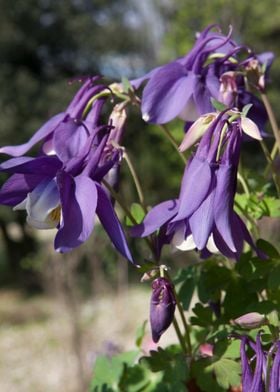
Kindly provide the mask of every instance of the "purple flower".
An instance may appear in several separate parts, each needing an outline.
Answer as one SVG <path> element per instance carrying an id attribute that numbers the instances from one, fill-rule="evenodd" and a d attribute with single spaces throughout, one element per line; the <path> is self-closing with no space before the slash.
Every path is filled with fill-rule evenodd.
<path id="1" fill-rule="evenodd" d="M 270 377 L 270 385 L 269 392 L 279 392 L 280 390 L 280 342 L 279 340 L 276 344 L 276 352 L 271 370 Z"/>
<path id="2" fill-rule="evenodd" d="M 99 116 L 104 100 L 101 98 L 94 100 L 101 92 L 106 90 L 106 86 L 102 85 L 94 85 L 98 77 L 94 77 L 87 79 L 72 100 L 65 111 L 54 116 L 50 119 L 31 137 L 29 141 L 21 145 L 15 146 L 7 146 L 0 148 L 0 153 L 4 153 L 15 157 L 23 155 L 39 142 L 43 141 L 42 152 L 48 155 L 56 154 L 64 163 L 68 158 L 78 154 L 85 145 L 89 136 L 98 124 Z M 85 113 L 88 105 L 92 99 L 93 105 L 89 106 L 88 113 Z"/>
<path id="3" fill-rule="evenodd" d="M 256 339 L 256 343 L 252 342 L 247 336 L 242 336 L 240 349 L 242 372 L 242 387 L 244 391 L 253 392 L 264 392 L 264 382 L 263 371 L 266 366 L 266 361 L 264 353 L 262 347 L 261 343 L 260 334 L 258 334 Z M 246 351 L 246 347 L 249 347 L 253 350 L 254 354 L 253 358 L 248 359 Z M 251 365 L 254 358 L 255 360 L 255 367 L 253 372 Z"/>
<path id="4" fill-rule="evenodd" d="M 170 325 L 173 321 L 176 304 L 173 287 L 171 283 L 165 278 L 158 278 L 153 281 L 152 286 L 152 294 L 150 306 L 150 321 L 152 333 L 152 338 L 155 343 L 157 343 L 162 335 Z"/>
<path id="5" fill-rule="evenodd" d="M 178 200 L 164 202 L 155 207 L 148 213 L 143 222 L 132 229 L 132 235 L 141 237 L 149 235 L 160 228 L 161 240 L 161 245 L 170 241 L 177 248 L 181 250 L 199 249 L 203 257 L 207 257 L 212 253 L 221 253 L 228 257 L 239 259 L 242 252 L 244 240 L 248 243 L 258 252 L 244 223 L 233 208 L 237 179 L 237 172 L 242 134 L 242 126 L 248 133 L 260 135 L 250 119 L 239 118 L 232 120 L 231 114 L 221 113 L 212 120 L 200 142 L 196 152 L 186 167 L 181 186 L 180 194 Z M 192 139 L 192 131 L 185 136 Z"/>
<path id="6" fill-rule="evenodd" d="M 264 385 L 267 380 L 267 372 L 269 372 L 269 378 L 268 382 L 269 386 L 269 392 L 280 392 L 280 341 L 274 342 L 268 351 L 264 350 L 261 343 L 261 336 L 259 332 L 256 338 L 256 342 L 252 341 L 248 336 L 238 336 L 241 340 L 240 350 L 242 371 L 242 387 L 245 392 L 264 392 Z M 270 361 L 267 361 L 268 354 L 271 356 L 272 366 L 270 365 Z M 253 351 L 253 355 L 249 353 Z"/>
<path id="7" fill-rule="evenodd" d="M 80 245 L 88 239 L 94 227 L 95 214 L 97 215 L 101 223 L 108 234 L 112 242 L 120 253 L 129 260 L 133 262 L 125 237 L 123 230 L 114 210 L 109 198 L 100 183 L 102 179 L 114 165 L 118 157 L 118 152 L 112 154 L 109 160 L 101 160 L 111 127 L 96 127 L 87 139 L 87 143 L 80 146 L 77 150 L 73 149 L 67 150 L 67 159 L 63 153 L 51 156 L 43 155 L 36 158 L 24 157 L 13 158 L 0 165 L 0 170 L 12 174 L 0 190 L 0 203 L 12 206 L 16 209 L 25 209 L 27 213 L 27 221 L 38 229 L 58 228 L 54 243 L 55 249 L 61 252 L 66 252 Z M 62 148 L 58 151 L 63 152 Z"/>
<path id="8" fill-rule="evenodd" d="M 236 107 L 240 110 L 248 103 L 255 105 L 250 112 L 249 116 L 259 127 L 264 133 L 264 125 L 268 118 L 263 104 L 248 88 L 247 78 L 246 74 L 254 62 L 267 65 L 265 72 L 261 74 L 267 79 L 267 74 L 272 61 L 272 53 L 266 53 L 254 56 L 249 48 L 237 45 L 231 38 L 232 28 L 226 36 L 210 30 L 216 25 L 211 25 L 199 34 L 193 48 L 183 57 L 154 69 L 142 77 L 130 82 L 137 90 L 143 81 L 148 81 L 143 91 L 142 100 L 142 114 L 144 121 L 160 124 L 166 123 L 178 116 L 188 122 L 194 121 L 201 115 L 213 111 L 212 99 L 217 100 L 229 107 Z M 242 61 L 238 61 L 237 53 L 244 49 L 247 53 L 247 58 Z M 263 81 L 260 77 L 259 84 Z"/>
<path id="9" fill-rule="evenodd" d="M 157 68 L 138 80 L 132 81 L 132 85 L 136 88 L 140 85 L 142 81 L 148 79 L 148 82 L 143 91 L 142 104 L 142 112 L 144 120 L 152 123 L 165 123 L 171 120 L 177 116 L 181 117 L 185 120 L 194 120 L 200 115 L 213 110 L 210 97 L 219 98 L 220 83 L 219 79 L 221 74 L 226 71 L 229 57 L 234 54 L 240 48 L 230 39 L 231 33 L 231 29 L 227 37 L 219 33 L 215 33 L 210 31 L 213 26 L 209 26 L 204 31 L 200 33 L 192 50 L 184 57 Z M 208 64 L 206 61 L 211 55 L 213 56 Z"/>

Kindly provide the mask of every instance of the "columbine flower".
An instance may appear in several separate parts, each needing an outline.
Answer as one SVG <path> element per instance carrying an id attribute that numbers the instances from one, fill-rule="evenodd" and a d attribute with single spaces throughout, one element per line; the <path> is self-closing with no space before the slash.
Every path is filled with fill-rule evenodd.
<path id="1" fill-rule="evenodd" d="M 161 245 L 169 241 L 177 248 L 181 250 L 197 249 L 202 251 L 202 256 L 207 257 L 211 253 L 216 253 L 220 252 L 227 257 L 238 258 L 242 252 L 244 239 L 257 251 L 250 235 L 243 221 L 233 209 L 234 198 L 237 180 L 237 169 L 239 158 L 242 135 L 242 129 L 260 139 L 258 128 L 249 119 L 235 118 L 223 112 L 211 118 L 210 124 L 200 142 L 196 152 L 187 165 L 182 181 L 179 199 L 164 202 L 155 207 L 148 213 L 143 222 L 132 229 L 132 235 L 144 237 L 161 228 Z M 186 138 L 197 140 L 193 135 L 194 129 L 186 134 Z M 185 139 L 181 145 L 191 145 Z"/>
<path id="2" fill-rule="evenodd" d="M 242 371 L 242 387 L 245 392 L 263 392 L 265 383 L 267 380 L 267 372 L 269 372 L 269 392 L 280 392 L 280 341 L 273 343 L 269 350 L 269 351 L 264 350 L 261 343 L 261 336 L 259 332 L 256 338 L 256 342 L 252 341 L 248 336 L 236 336 L 241 339 L 240 351 Z M 267 360 L 268 353 L 271 356 L 272 366 Z M 253 355 L 248 355 L 248 349 L 253 352 Z"/>
<path id="3" fill-rule="evenodd" d="M 176 304 L 173 288 L 172 284 L 165 278 L 158 278 L 153 281 L 152 286 L 152 294 L 150 306 L 150 321 L 153 341 L 157 343 L 162 335 L 170 325 L 173 321 Z"/>
<path id="4" fill-rule="evenodd" d="M 213 110 L 210 98 L 218 99 L 220 86 L 219 78 L 227 69 L 228 60 L 239 48 L 231 39 L 231 28 L 227 38 L 219 33 L 215 33 L 210 31 L 213 26 L 209 26 L 204 31 L 200 33 L 192 50 L 184 57 L 157 68 L 140 79 L 131 82 L 134 87 L 138 88 L 142 81 L 148 79 L 148 82 L 144 89 L 142 99 L 142 112 L 144 120 L 153 123 L 165 123 L 171 120 L 177 116 L 181 116 L 185 120 L 193 121 L 201 114 L 209 112 Z M 210 58 L 209 63 L 205 62 Z"/>
<path id="5" fill-rule="evenodd" d="M 7 146 L 0 148 L 0 153 L 4 153 L 16 157 L 23 155 L 39 142 L 43 141 L 42 152 L 48 155 L 56 154 L 62 161 L 66 161 L 70 157 L 77 155 L 86 143 L 89 136 L 98 124 L 99 116 L 104 100 L 101 98 L 94 100 L 102 92 L 110 93 L 105 85 L 94 85 L 98 77 L 88 78 L 87 79 L 71 101 L 65 112 L 60 113 L 54 116 L 50 119 L 31 137 L 29 141 L 21 145 L 15 146 Z M 95 102 L 92 106 L 88 104 L 91 101 Z"/>
<path id="6" fill-rule="evenodd" d="M 57 227 L 58 231 L 55 238 L 54 245 L 57 251 L 66 252 L 80 245 L 87 240 L 93 229 L 96 214 L 115 246 L 124 257 L 133 262 L 122 228 L 108 197 L 100 182 L 115 163 L 117 156 L 107 161 L 100 161 L 106 144 L 111 127 L 99 127 L 94 130 L 86 143 L 77 150 L 68 150 L 68 158 L 64 160 L 63 154 L 49 156 L 43 155 L 36 158 L 24 157 L 13 158 L 0 165 L 0 170 L 12 174 L 0 190 L 0 203 L 12 206 L 16 209 L 27 209 L 27 221 L 35 227 L 44 229 Z"/>

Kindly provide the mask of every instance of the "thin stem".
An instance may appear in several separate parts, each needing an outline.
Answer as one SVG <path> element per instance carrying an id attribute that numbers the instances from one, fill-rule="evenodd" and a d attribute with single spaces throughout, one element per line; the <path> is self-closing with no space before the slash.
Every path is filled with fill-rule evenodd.
<path id="1" fill-rule="evenodd" d="M 239 181 L 243 188 L 244 192 L 248 197 L 250 196 L 250 192 L 247 184 L 244 178 L 239 171 L 237 174 L 237 180 Z"/>
<path id="2" fill-rule="evenodd" d="M 268 116 L 271 126 L 275 139 L 277 143 L 278 149 L 280 152 L 280 134 L 276 119 L 272 108 L 269 100 L 266 94 L 265 93 L 261 93 L 261 97 L 268 115 Z"/>
<path id="3" fill-rule="evenodd" d="M 189 357 L 190 356 L 192 355 L 192 347 L 190 337 L 190 331 L 189 326 L 186 320 L 182 306 L 182 305 L 178 297 L 176 292 L 174 290 L 176 302 L 178 309 L 179 312 L 184 326 L 185 332 L 186 341 L 188 350 Z"/>
<path id="4" fill-rule="evenodd" d="M 126 151 L 124 151 L 123 156 L 127 164 L 134 182 L 138 195 L 140 203 L 144 211 L 147 212 L 147 210 L 144 199 L 144 196 L 140 182 L 134 167 Z"/>
<path id="5" fill-rule="evenodd" d="M 274 167 L 273 159 L 271 154 L 270 154 L 268 149 L 266 145 L 262 139 L 260 142 L 260 144 L 261 146 L 268 163 L 267 167 L 265 170 L 264 174 L 265 176 L 267 175 L 270 168 L 272 169 L 272 178 L 275 185 L 278 196 L 280 197 L 280 181 L 276 171 Z M 274 149 L 277 153 L 277 143 L 275 143 L 276 149 L 273 148 L 272 153 Z"/>
<path id="6" fill-rule="evenodd" d="M 167 139 L 172 145 L 175 149 L 177 153 L 180 157 L 182 161 L 186 164 L 187 160 L 185 156 L 179 151 L 177 143 L 175 139 L 169 130 L 166 125 L 159 125 L 159 127 L 163 130 L 164 134 Z"/>
<path id="7" fill-rule="evenodd" d="M 190 356 L 192 355 L 192 347 L 190 337 L 190 329 L 185 317 L 184 311 L 181 303 L 175 290 L 174 288 L 174 294 L 176 302 L 177 307 L 184 326 L 185 332 L 186 341 L 187 345 L 187 351 Z M 171 277 L 170 276 L 166 270 L 165 273 L 170 281 L 172 281 Z"/>
<path id="8" fill-rule="evenodd" d="M 187 354 L 188 354 L 188 351 L 185 342 L 184 338 L 179 328 L 178 322 L 177 321 L 174 315 L 173 324 L 173 325 L 177 335 L 179 341 L 184 353 Z"/>

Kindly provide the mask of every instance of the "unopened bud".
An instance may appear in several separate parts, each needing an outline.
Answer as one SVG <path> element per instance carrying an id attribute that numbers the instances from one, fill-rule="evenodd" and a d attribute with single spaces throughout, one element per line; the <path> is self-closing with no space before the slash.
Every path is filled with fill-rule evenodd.
<path id="1" fill-rule="evenodd" d="M 153 281 L 152 286 L 152 294 L 150 306 L 150 321 L 152 333 L 152 338 L 155 343 L 157 343 L 162 335 L 170 325 L 173 320 L 175 311 L 176 303 L 173 286 L 166 278 L 158 278 Z"/>
<path id="2" fill-rule="evenodd" d="M 241 316 L 238 318 L 232 321 L 233 323 L 234 324 L 243 328 L 250 329 L 258 328 L 266 323 L 266 317 L 263 315 L 256 312 L 252 312 Z"/>

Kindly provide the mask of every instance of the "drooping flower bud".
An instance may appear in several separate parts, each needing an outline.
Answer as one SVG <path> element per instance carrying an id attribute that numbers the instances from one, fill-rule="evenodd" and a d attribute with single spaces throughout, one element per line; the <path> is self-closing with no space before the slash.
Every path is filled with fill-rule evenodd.
<path id="1" fill-rule="evenodd" d="M 250 312 L 239 317 L 234 320 L 233 321 L 234 324 L 243 328 L 250 329 L 258 328 L 266 323 L 266 317 L 263 315 L 259 313 L 255 312 Z"/>
<path id="2" fill-rule="evenodd" d="M 158 278 L 153 281 L 152 286 L 152 294 L 150 306 L 150 321 L 152 333 L 152 338 L 155 343 L 157 343 L 162 335 L 170 325 L 173 320 L 176 304 L 173 286 L 166 278 Z"/>
<path id="3" fill-rule="evenodd" d="M 236 79 L 236 75 L 234 71 L 229 71 L 224 73 L 223 73 L 220 78 L 220 83 L 219 100 L 223 103 L 228 106 L 233 106 L 238 92 L 238 88 Z"/>

